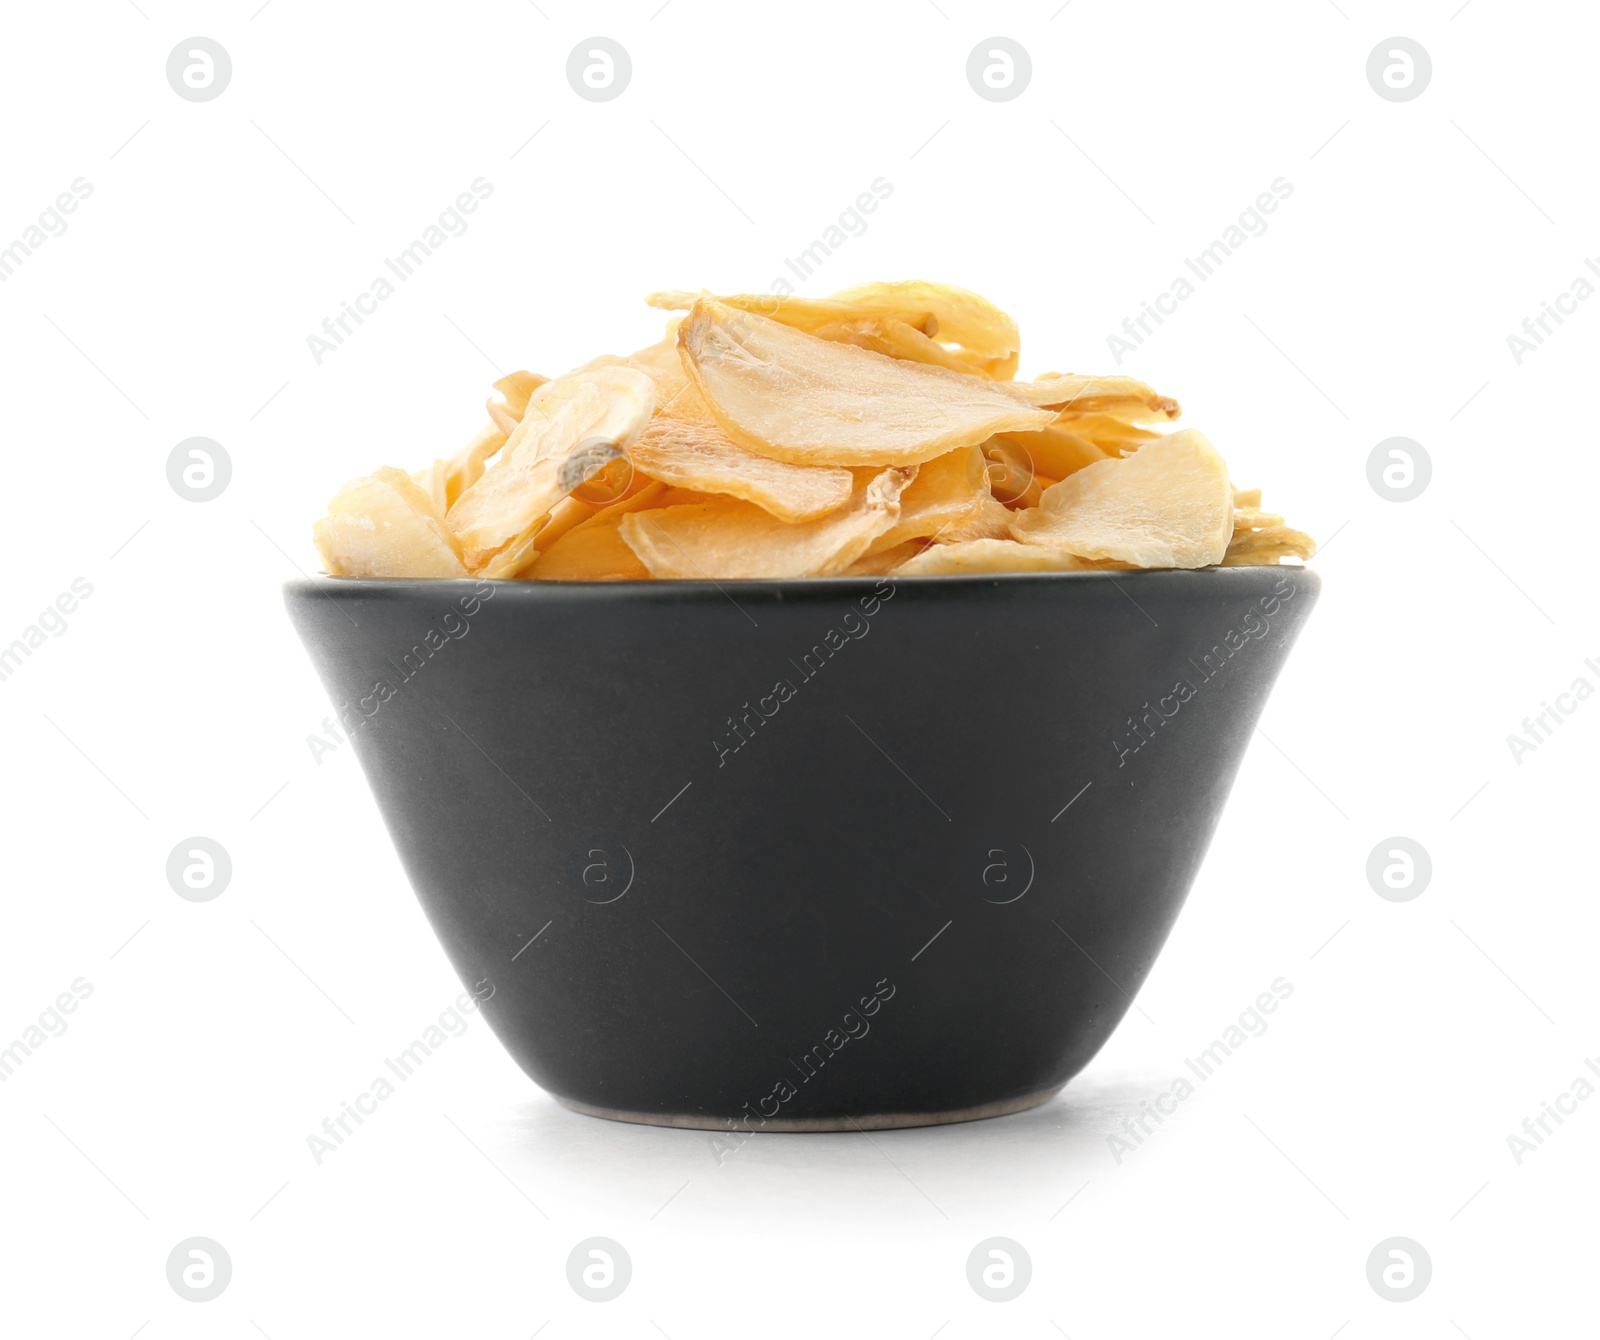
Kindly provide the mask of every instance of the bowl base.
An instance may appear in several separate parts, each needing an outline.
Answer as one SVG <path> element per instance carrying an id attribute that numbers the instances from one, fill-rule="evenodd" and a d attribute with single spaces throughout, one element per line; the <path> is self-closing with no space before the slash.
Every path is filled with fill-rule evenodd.
<path id="1" fill-rule="evenodd" d="M 1060 1092 L 1062 1084 L 1017 1098 L 948 1111 L 923 1113 L 875 1113 L 854 1117 L 774 1118 L 752 1126 L 740 1120 L 697 1114 L 645 1113 L 595 1106 L 564 1098 L 557 1098 L 567 1108 L 586 1115 L 620 1122 L 676 1128 L 715 1131 L 814 1133 L 902 1129 L 968 1122 L 1018 1113 L 1043 1104 Z"/>

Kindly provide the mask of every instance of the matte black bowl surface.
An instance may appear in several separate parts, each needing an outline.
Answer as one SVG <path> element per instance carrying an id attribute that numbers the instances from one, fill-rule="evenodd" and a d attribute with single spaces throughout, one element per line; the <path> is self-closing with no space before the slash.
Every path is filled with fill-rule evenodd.
<path id="1" fill-rule="evenodd" d="M 1018 1110 L 1044 1100 L 1086 1065 L 1121 1020 L 1166 939 L 1201 862 L 1255 723 L 1320 585 L 1305 568 L 766 582 L 569 584 L 311 579 L 287 584 L 288 609 L 347 727 L 414 888 L 452 963 L 506 1048 L 531 1078 L 572 1107 L 609 1117 L 715 1129 L 828 1129 L 930 1124 Z"/>

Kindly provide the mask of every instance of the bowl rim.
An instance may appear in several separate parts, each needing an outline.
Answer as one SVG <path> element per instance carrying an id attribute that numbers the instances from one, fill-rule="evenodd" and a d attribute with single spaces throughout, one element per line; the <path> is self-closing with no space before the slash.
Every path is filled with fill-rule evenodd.
<path id="1" fill-rule="evenodd" d="M 871 592 L 887 581 L 897 590 L 903 583 L 915 590 L 970 590 L 982 586 L 1046 587 L 1076 583 L 1122 585 L 1173 581 L 1199 584 L 1268 582 L 1290 574 L 1320 591 L 1321 575 L 1308 565 L 1279 564 L 1191 569 L 1124 569 L 1091 571 L 966 573 L 917 576 L 871 575 L 783 578 L 670 579 L 539 581 L 517 578 L 366 578 L 308 574 L 282 582 L 285 596 L 369 594 L 392 597 L 438 594 L 447 598 L 475 591 L 485 584 L 493 588 L 496 599 L 504 592 L 521 591 L 530 599 L 569 599 L 586 595 L 605 602 L 655 598 L 681 600 L 697 595 L 726 600 L 729 587 L 750 595 L 771 595 L 778 599 L 831 595 L 847 600 Z"/>

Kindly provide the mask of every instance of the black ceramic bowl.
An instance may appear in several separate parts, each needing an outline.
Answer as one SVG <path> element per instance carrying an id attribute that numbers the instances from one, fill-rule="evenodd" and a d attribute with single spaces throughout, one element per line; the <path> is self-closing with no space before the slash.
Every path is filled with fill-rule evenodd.
<path id="1" fill-rule="evenodd" d="M 1318 594 L 1318 577 L 1303 568 L 764 582 L 570 584 L 312 579 L 287 585 L 288 609 L 349 731 L 411 881 L 445 950 L 503 1044 L 531 1078 L 573 1108 L 618 1119 L 714 1129 L 821 1130 L 932 1124 L 1021 1110 L 1048 1098 L 1092 1059 L 1131 1005 L 1186 897 L 1270 689 Z"/>

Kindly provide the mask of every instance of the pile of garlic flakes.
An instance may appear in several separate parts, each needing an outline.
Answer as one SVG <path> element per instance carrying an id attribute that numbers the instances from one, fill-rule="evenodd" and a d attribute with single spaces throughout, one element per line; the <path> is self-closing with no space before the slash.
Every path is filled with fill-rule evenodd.
<path id="1" fill-rule="evenodd" d="M 487 407 L 491 422 L 459 453 L 415 474 L 389 467 L 345 485 L 313 532 L 330 576 L 598 580 L 786 578 L 1260 565 L 1312 555 L 1312 540 L 1260 508 L 1260 490 L 1234 490 L 1222 458 L 1199 431 L 1162 431 L 1180 412 L 1178 404 L 1132 378 L 1050 374 L 1028 383 L 1014 380 L 1021 345 L 1015 321 L 978 295 L 945 285 L 915 282 L 869 284 L 828 298 L 660 293 L 649 302 L 675 313 L 663 341 L 625 357 L 605 356 L 554 380 L 521 371 L 499 380 Z"/>

